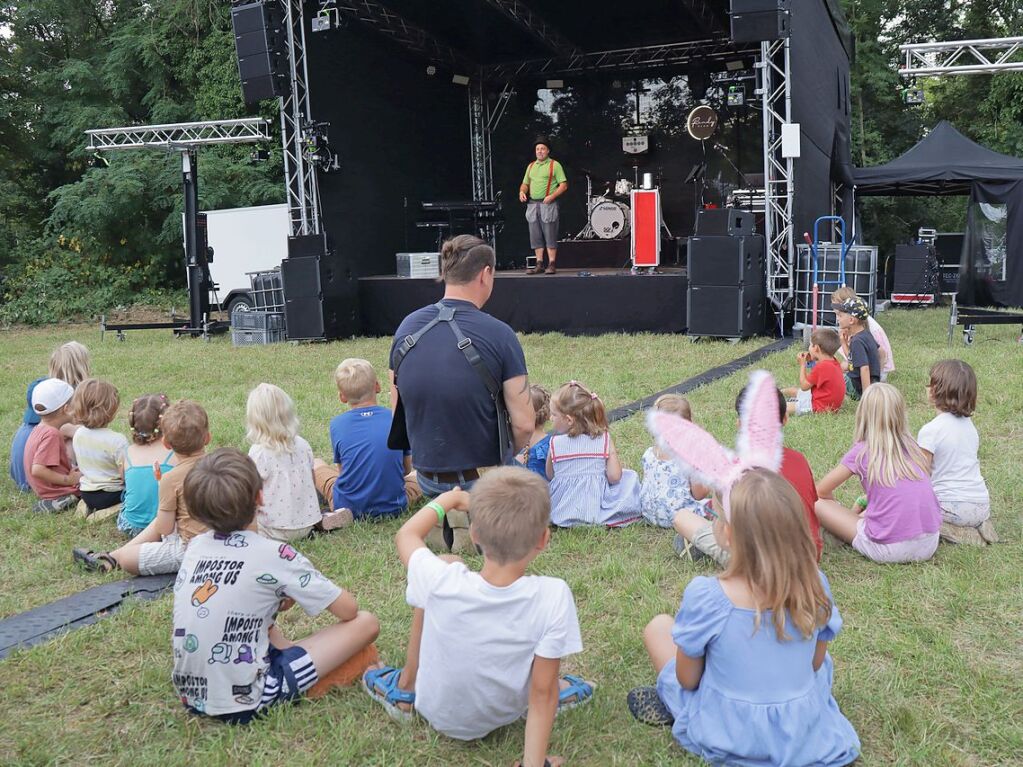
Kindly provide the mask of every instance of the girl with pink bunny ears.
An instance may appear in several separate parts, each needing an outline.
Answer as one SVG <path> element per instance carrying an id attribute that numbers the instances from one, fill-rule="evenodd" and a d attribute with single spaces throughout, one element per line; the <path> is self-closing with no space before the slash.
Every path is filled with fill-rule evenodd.
<path id="1" fill-rule="evenodd" d="M 859 757 L 860 741 L 831 694 L 833 666 L 826 647 L 843 625 L 825 577 L 817 570 L 814 545 L 806 525 L 799 496 L 787 481 L 774 472 L 781 460 L 781 433 L 774 380 L 767 373 L 757 372 L 752 378 L 743 404 L 737 454 L 725 449 L 700 428 L 673 415 L 655 411 L 647 418 L 650 430 L 683 467 L 714 488 L 721 515 L 717 531 L 731 552 L 729 567 L 718 577 L 697 576 L 686 587 L 677 617 L 658 615 L 644 629 L 644 642 L 657 675 L 656 687 L 637 687 L 628 695 L 629 710 L 643 723 L 672 725 L 674 737 L 684 749 L 710 762 L 743 765 L 847 765 Z"/>

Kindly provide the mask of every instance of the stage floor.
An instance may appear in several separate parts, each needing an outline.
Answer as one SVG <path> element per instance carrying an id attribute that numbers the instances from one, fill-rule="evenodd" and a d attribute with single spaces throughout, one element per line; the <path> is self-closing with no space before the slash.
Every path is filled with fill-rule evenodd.
<path id="1" fill-rule="evenodd" d="M 560 332 L 571 334 L 593 334 L 617 332 L 643 332 L 680 333 L 686 330 L 686 297 L 688 281 L 685 269 L 665 267 L 655 274 L 636 274 L 616 269 L 560 270 L 554 275 L 529 275 L 521 270 L 497 272 L 492 296 L 485 308 L 488 313 L 506 322 L 516 331 L 525 333 Z M 415 279 L 393 276 L 372 276 L 358 279 L 358 289 L 363 335 L 392 336 L 400 322 L 411 311 L 440 299 L 443 294 L 443 284 L 431 279 Z"/>

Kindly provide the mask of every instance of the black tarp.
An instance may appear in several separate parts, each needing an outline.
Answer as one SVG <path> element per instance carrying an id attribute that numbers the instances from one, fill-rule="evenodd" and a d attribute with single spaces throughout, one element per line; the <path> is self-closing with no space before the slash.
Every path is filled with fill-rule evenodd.
<path id="1" fill-rule="evenodd" d="M 967 138 L 946 121 L 941 121 L 927 136 L 898 158 L 884 165 L 853 170 L 857 196 L 931 196 L 970 195 L 970 200 L 960 270 L 958 300 L 965 304 L 980 305 L 1023 306 L 1023 159 L 1001 154 L 980 145 Z M 1003 207 L 1004 225 L 992 220 L 992 207 Z"/>
<path id="2" fill-rule="evenodd" d="M 972 141 L 963 135 L 947 121 L 942 121 L 924 138 L 901 156 L 885 165 L 855 169 L 853 175 L 857 196 L 909 196 L 968 195 L 974 182 L 1009 182 L 1023 180 L 1023 160 L 995 152 Z"/>

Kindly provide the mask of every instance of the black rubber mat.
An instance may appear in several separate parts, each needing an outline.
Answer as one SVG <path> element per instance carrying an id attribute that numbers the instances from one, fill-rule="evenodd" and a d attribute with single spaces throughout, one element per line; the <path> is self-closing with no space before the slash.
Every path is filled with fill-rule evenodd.
<path id="1" fill-rule="evenodd" d="M 642 399 L 626 404 L 614 409 L 607 414 L 609 423 L 625 419 L 652 406 L 657 398 L 665 394 L 685 394 L 703 386 L 726 377 L 776 352 L 784 350 L 796 342 L 795 338 L 782 338 L 749 354 L 718 367 L 713 368 L 672 387 L 662 390 Z"/>
<path id="2" fill-rule="evenodd" d="M 173 584 L 176 574 L 135 577 L 134 578 L 100 585 L 0 621 L 0 659 L 4 658 L 15 649 L 39 644 L 59 634 L 94 623 L 117 609 L 125 599 L 132 597 L 147 600 L 156 598 Z"/>

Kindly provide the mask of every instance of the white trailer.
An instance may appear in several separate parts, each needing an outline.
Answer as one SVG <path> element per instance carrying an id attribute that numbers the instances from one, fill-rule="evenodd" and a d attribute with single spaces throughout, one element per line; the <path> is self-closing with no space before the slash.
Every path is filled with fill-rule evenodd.
<path id="1" fill-rule="evenodd" d="M 287 204 L 277 204 L 210 211 L 206 211 L 208 245 L 213 249 L 210 272 L 219 297 L 219 306 L 230 312 L 242 306 L 253 309 L 254 303 L 251 293 L 248 273 L 276 269 L 287 256 L 287 243 L 289 232 L 289 213 Z M 210 295 L 211 307 L 216 305 L 215 297 Z"/>

